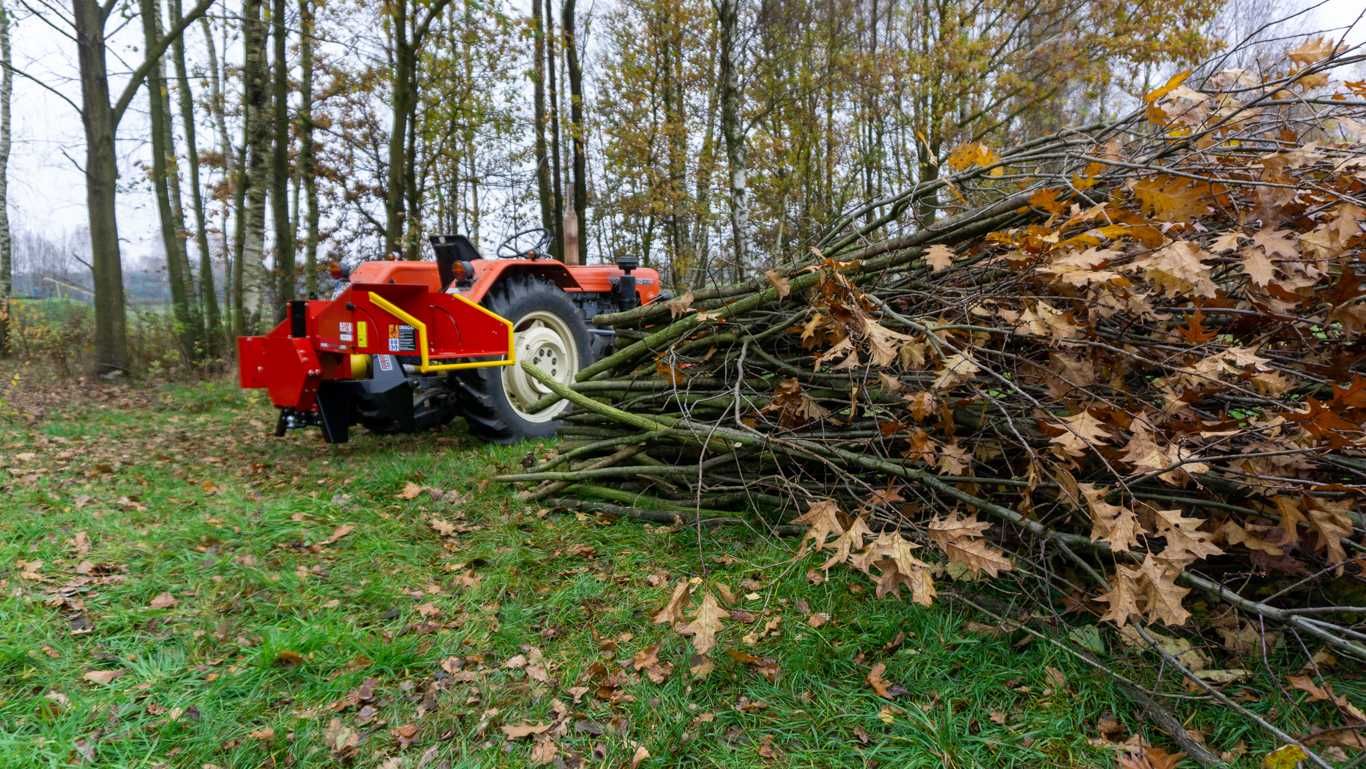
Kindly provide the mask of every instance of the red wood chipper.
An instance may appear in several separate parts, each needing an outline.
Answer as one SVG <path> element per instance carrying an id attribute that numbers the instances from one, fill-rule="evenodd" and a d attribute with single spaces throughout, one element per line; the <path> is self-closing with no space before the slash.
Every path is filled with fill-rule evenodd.
<path id="1" fill-rule="evenodd" d="M 569 266 L 544 255 L 550 238 L 540 229 L 516 234 L 499 246 L 496 259 L 483 259 L 468 238 L 459 235 L 431 237 L 435 262 L 366 261 L 352 269 L 332 299 L 289 301 L 285 319 L 268 334 L 237 339 L 241 387 L 266 389 L 280 413 L 275 434 L 318 424 L 327 442 L 346 442 L 353 423 L 379 433 L 408 432 L 440 426 L 464 415 L 473 434 L 490 441 L 505 442 L 553 434 L 567 401 L 537 411 L 531 407 L 550 392 L 515 364 L 528 359 L 559 382 L 572 383 L 579 370 L 613 347 L 612 331 L 589 327 L 595 314 L 628 309 L 662 298 L 658 273 L 626 257 L 613 265 Z M 531 249 L 519 249 L 518 243 L 539 234 Z"/>

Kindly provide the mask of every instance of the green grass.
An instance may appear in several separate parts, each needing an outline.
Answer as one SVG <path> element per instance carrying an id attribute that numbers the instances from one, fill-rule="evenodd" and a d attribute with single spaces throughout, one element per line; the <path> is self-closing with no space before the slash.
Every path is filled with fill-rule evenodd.
<path id="1" fill-rule="evenodd" d="M 843 766 L 923 767 L 1110 766 L 1114 753 L 1091 744 L 1102 716 L 1113 715 L 1137 732 L 1143 725 L 1111 682 L 1052 645 L 973 631 L 968 616 L 946 604 L 924 609 L 897 599 L 874 600 L 865 578 L 844 570 L 815 585 L 806 575 L 819 559 L 795 559 L 792 543 L 735 531 L 695 533 L 552 514 L 522 505 L 489 477 L 545 446 L 481 446 L 457 431 L 413 437 L 358 436 L 346 446 L 325 447 L 312 432 L 273 439 L 268 404 L 225 383 L 205 383 L 99 402 L 82 399 L 34 424 L 0 424 L 0 594 L 0 767 L 65 766 L 82 757 L 92 766 L 333 766 L 327 734 L 331 721 L 358 733 L 353 764 L 416 766 L 425 752 L 458 767 L 526 766 L 533 741 L 504 739 L 500 726 L 566 720 L 554 740 L 560 756 L 592 766 L 629 766 L 638 744 L 650 751 L 652 767 Z M 678 580 L 694 576 L 735 590 L 737 615 L 722 633 L 713 673 L 701 680 L 690 677 L 687 639 L 650 620 Z M 1213 706 L 1191 720 L 1220 749 L 1245 740 L 1254 755 L 1274 747 Z M 675 671 L 658 685 L 630 667 L 632 655 L 655 643 Z M 886 664 L 886 679 L 906 690 L 893 701 L 877 696 L 865 679 L 873 663 Z M 534 646 L 544 656 L 545 684 L 506 662 Z M 771 682 L 725 650 L 773 658 L 780 670 Z M 444 499 L 399 497 L 407 482 L 455 492 Z M 460 527 L 455 537 L 441 537 L 427 522 L 433 515 Z M 122 671 L 107 685 L 82 679 L 91 670 Z M 371 701 L 346 703 L 368 678 L 374 681 Z M 406 747 L 391 730 L 408 723 L 417 726 Z M 464 668 L 454 678 L 441 666 L 447 658 L 460 657 Z M 149 605 L 162 592 L 177 599 L 168 609 Z M 806 622 L 817 611 L 833 619 L 817 629 Z M 355 528 L 327 544 L 342 525 Z"/>

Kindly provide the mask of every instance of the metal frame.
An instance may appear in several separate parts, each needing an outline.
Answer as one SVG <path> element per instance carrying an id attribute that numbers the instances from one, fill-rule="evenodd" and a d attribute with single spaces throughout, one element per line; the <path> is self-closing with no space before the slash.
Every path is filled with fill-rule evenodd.
<path id="1" fill-rule="evenodd" d="M 508 350 L 505 358 L 500 360 L 476 361 L 457 363 L 431 363 L 428 342 L 428 333 L 426 324 L 372 290 L 369 294 L 371 303 L 402 321 L 414 327 L 418 335 L 418 347 L 420 358 L 419 373 L 427 373 L 507 366 L 516 365 L 516 351 L 515 328 L 512 322 L 459 294 L 448 294 L 456 299 L 505 325 L 508 331 Z"/>

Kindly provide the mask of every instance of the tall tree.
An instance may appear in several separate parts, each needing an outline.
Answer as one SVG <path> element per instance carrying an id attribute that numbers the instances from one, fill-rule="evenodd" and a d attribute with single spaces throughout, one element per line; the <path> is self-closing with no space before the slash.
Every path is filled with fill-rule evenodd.
<path id="1" fill-rule="evenodd" d="M 291 175 L 289 165 L 290 127 L 289 104 L 289 66 L 287 56 L 286 0 L 273 0 L 271 12 L 271 33 L 274 51 L 272 108 L 273 128 L 270 194 L 274 226 L 276 283 L 274 293 L 276 318 L 283 318 L 286 302 L 294 296 L 296 283 L 294 241 L 294 226 L 290 219 L 288 186 Z"/>
<path id="2" fill-rule="evenodd" d="M 464 189 L 468 191 L 468 201 L 465 207 L 468 213 L 469 235 L 476 244 L 480 241 L 481 216 L 480 189 L 482 182 L 478 169 L 478 150 L 475 138 L 479 120 L 467 119 L 461 127 L 462 142 Z M 475 19 L 475 4 L 466 1 L 458 27 L 464 32 L 459 49 L 462 79 L 473 95 L 474 83 L 474 63 L 478 38 L 474 33 L 479 27 Z"/>
<path id="3" fill-rule="evenodd" d="M 544 0 L 546 54 L 547 60 L 545 71 L 547 77 L 548 91 L 547 95 L 550 115 L 550 144 L 552 184 L 552 208 L 551 253 L 556 258 L 563 258 L 564 248 L 563 229 L 564 209 L 563 200 L 560 116 L 556 70 L 558 62 L 555 43 L 556 37 L 552 0 Z"/>
<path id="4" fill-rule="evenodd" d="M 314 0 L 299 0 L 300 36 L 300 101 L 298 121 L 300 141 L 299 172 L 302 178 L 306 211 L 304 233 L 305 290 L 308 296 L 316 296 L 319 290 L 317 260 L 320 218 L 313 109 L 314 89 L 314 39 L 315 17 Z"/>
<path id="5" fill-rule="evenodd" d="M 534 147 L 536 167 L 536 178 L 542 228 L 547 232 L 555 231 L 553 194 L 551 183 L 551 168 L 545 132 L 547 116 L 546 101 L 546 78 L 547 74 L 545 24 L 540 0 L 532 0 L 533 64 L 529 72 L 532 80 L 534 105 L 533 114 Z"/>
<path id="6" fill-rule="evenodd" d="M 585 124 L 582 73 L 576 27 L 576 0 L 564 0 L 562 10 L 562 26 L 564 38 L 565 56 L 570 94 L 570 116 L 569 135 L 571 140 L 573 177 L 572 182 L 573 209 L 576 220 L 577 257 L 580 263 L 586 255 L 586 247 L 582 240 L 587 234 L 586 212 L 588 205 L 587 178 L 587 160 L 585 146 Z"/>
<path id="7" fill-rule="evenodd" d="M 0 0 L 0 356 L 6 355 L 8 347 L 8 332 L 10 320 L 10 300 L 13 290 L 13 244 L 8 215 L 8 164 L 11 146 L 11 105 L 13 81 L 11 39 L 10 33 L 11 19 L 5 3 Z"/>
<path id="8" fill-rule="evenodd" d="M 652 9 L 659 36 L 659 75 L 666 126 L 665 139 L 668 251 L 673 285 L 686 286 L 695 274 L 695 254 L 692 248 L 691 229 L 696 212 L 687 191 L 687 179 L 692 117 L 687 98 L 688 90 L 686 33 L 681 23 L 682 9 L 665 2 Z"/>
<path id="9" fill-rule="evenodd" d="M 81 96 L 81 112 L 85 142 L 85 169 L 92 269 L 95 291 L 95 366 L 98 373 L 127 371 L 127 344 L 124 294 L 118 227 L 115 209 L 118 173 L 115 144 L 118 126 L 137 92 L 174 39 L 208 10 L 215 0 L 201 0 L 145 51 L 145 58 L 133 71 L 116 100 L 112 98 L 108 74 L 106 25 L 110 15 L 98 0 L 72 0 L 72 22 L 78 54 Z"/>
<path id="10" fill-rule="evenodd" d="M 182 212 L 177 204 L 179 197 L 179 176 L 176 170 L 176 154 L 164 65 L 158 59 L 147 75 L 147 93 L 152 149 L 152 183 L 158 211 L 176 333 L 184 361 L 191 361 L 197 357 L 196 345 L 199 337 L 199 325 L 194 306 L 193 281 L 189 271 Z M 150 49 L 162 35 L 160 19 L 160 6 L 157 0 L 140 0 L 139 4 L 145 44 Z"/>
<path id="11" fill-rule="evenodd" d="M 207 359 L 216 359 L 222 348 L 222 320 L 215 285 L 212 257 L 209 247 L 207 216 L 201 177 L 201 165 L 197 139 L 194 100 L 188 72 L 184 34 L 174 41 L 172 52 L 176 75 L 178 104 L 185 150 L 195 228 L 194 233 L 199 265 L 199 292 L 200 316 L 203 320 L 201 342 L 204 346 L 203 352 Z M 171 15 L 178 18 L 182 15 L 181 0 L 170 0 Z"/>
<path id="12" fill-rule="evenodd" d="M 693 269 L 694 275 L 689 278 L 690 285 L 700 285 L 705 282 L 712 266 L 709 246 L 713 219 L 711 209 L 711 200 L 716 170 L 717 108 L 721 88 L 717 79 L 717 57 L 713 54 L 706 57 L 704 81 L 714 84 L 706 92 L 705 106 L 700 114 L 705 116 L 706 126 L 695 165 L 693 198 L 695 215 L 689 248 L 691 253 L 697 255 Z"/>
<path id="13" fill-rule="evenodd" d="M 737 281 L 743 278 L 746 264 L 746 251 L 745 240 L 748 229 L 748 194 L 745 140 L 741 121 L 738 64 L 740 57 L 738 29 L 738 0 L 713 0 L 718 19 L 720 65 L 719 69 L 721 112 L 721 131 L 726 152 L 733 271 L 732 278 Z"/>
<path id="14" fill-rule="evenodd" d="M 242 119 L 243 137 L 234 185 L 236 218 L 235 223 L 235 250 L 232 274 L 232 296 L 234 335 L 244 335 L 253 322 L 247 313 L 259 313 L 262 292 L 272 293 L 264 269 L 263 256 L 267 190 L 269 181 L 272 126 L 269 111 L 269 67 L 265 51 L 268 37 L 263 15 L 263 0 L 243 0 L 243 43 L 244 49 Z"/>
<path id="15" fill-rule="evenodd" d="M 240 202 L 235 190 L 240 187 L 238 155 L 228 128 L 227 105 L 223 84 L 226 76 L 220 64 L 213 29 L 207 18 L 200 18 L 200 25 L 204 39 L 204 49 L 207 60 L 207 77 L 209 88 L 208 104 L 211 121 L 215 130 L 218 161 L 222 169 L 223 183 L 216 193 L 235 202 Z M 236 271 L 235 250 L 236 239 L 230 236 L 230 220 L 233 210 L 225 201 L 219 207 L 220 252 L 224 270 L 224 286 L 223 290 L 225 319 L 221 324 L 220 338 L 215 344 L 229 342 L 226 336 L 238 329 L 233 298 L 236 294 L 234 275 Z"/>
<path id="16" fill-rule="evenodd" d="M 418 64 L 420 51 L 431 27 L 451 0 L 393 0 L 385 4 L 385 13 L 390 28 L 391 88 L 390 101 L 391 119 L 388 154 L 388 182 L 385 192 L 385 252 L 391 256 L 416 257 L 419 245 L 410 220 L 418 214 L 408 207 L 418 180 L 414 179 L 414 112 L 419 100 Z"/>

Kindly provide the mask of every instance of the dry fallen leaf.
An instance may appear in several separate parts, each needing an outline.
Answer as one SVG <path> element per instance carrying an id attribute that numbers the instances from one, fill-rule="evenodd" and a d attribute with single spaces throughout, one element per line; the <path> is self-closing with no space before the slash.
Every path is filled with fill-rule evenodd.
<path id="1" fill-rule="evenodd" d="M 632 667 L 638 672 L 645 672 L 651 681 L 655 683 L 662 683 L 672 673 L 673 667 L 671 663 L 659 661 L 658 654 L 661 645 L 657 643 L 636 653 L 632 659 Z"/>
<path id="2" fill-rule="evenodd" d="M 353 729 L 343 724 L 339 718 L 332 718 L 324 731 L 324 741 L 334 757 L 340 759 L 348 759 L 356 754 L 361 739 L 359 733 Z"/>
<path id="3" fill-rule="evenodd" d="M 174 607 L 178 603 L 176 598 L 170 592 L 162 592 L 153 598 L 149 603 L 149 607 L 155 609 L 164 609 Z"/>
<path id="4" fill-rule="evenodd" d="M 689 311 L 694 300 L 694 294 L 690 288 L 682 295 L 667 302 L 671 317 L 675 319 Z"/>
<path id="5" fill-rule="evenodd" d="M 750 667 L 771 682 L 776 681 L 780 674 L 780 669 L 775 659 L 768 657 L 762 657 L 750 654 L 741 650 L 729 649 L 726 654 L 734 660 Z"/>
<path id="6" fill-rule="evenodd" d="M 683 612 L 690 596 L 691 586 L 687 580 L 682 580 L 675 587 L 667 604 L 653 615 L 652 621 L 657 624 L 664 624 L 675 625 L 683 620 Z"/>
<path id="7" fill-rule="evenodd" d="M 1337 694 L 1333 689 L 1332 685 L 1326 681 L 1321 685 L 1308 675 L 1293 675 L 1286 678 L 1292 687 L 1308 694 L 1311 701 L 1325 701 L 1333 703 L 1348 718 L 1356 722 L 1366 722 L 1366 712 L 1355 705 L 1343 695 Z"/>
<path id="8" fill-rule="evenodd" d="M 515 725 L 505 725 L 501 727 L 501 730 L 510 741 L 544 733 L 551 728 L 551 724 L 539 724 L 526 723 Z"/>
<path id="9" fill-rule="evenodd" d="M 883 676 L 886 669 L 885 663 L 878 662 L 872 666 L 866 678 L 867 681 L 877 695 L 887 699 L 895 699 L 896 695 L 892 690 L 890 685 Z"/>
<path id="10" fill-rule="evenodd" d="M 322 546 L 327 546 L 335 543 L 355 530 L 355 526 L 350 524 L 344 524 L 339 526 L 324 540 L 319 544 Z"/>
<path id="11" fill-rule="evenodd" d="M 555 761 L 558 752 L 558 748 L 552 737 L 548 734 L 538 735 L 531 751 L 530 758 L 531 764 L 538 766 L 550 764 Z"/>
<path id="12" fill-rule="evenodd" d="M 930 246 L 926 251 L 926 261 L 930 265 L 932 272 L 939 272 L 946 269 L 951 266 L 955 258 L 954 252 L 947 246 L 940 244 L 935 244 Z"/>
<path id="13" fill-rule="evenodd" d="M 791 289 L 789 280 L 776 270 L 770 269 L 765 272 L 765 277 L 768 281 L 776 290 L 779 300 L 786 298 L 790 292 Z"/>
<path id="14" fill-rule="evenodd" d="M 715 645 L 716 634 L 722 629 L 723 620 L 728 617 L 728 613 L 721 607 L 712 593 L 708 592 L 705 596 L 692 622 L 680 629 L 680 632 L 693 637 L 693 645 L 698 655 L 706 656 Z"/>
<path id="15" fill-rule="evenodd" d="M 1184 753 L 1169 753 L 1161 748 L 1151 745 L 1144 745 L 1119 756 L 1117 763 L 1120 769 L 1175 769 L 1185 757 Z"/>
<path id="16" fill-rule="evenodd" d="M 995 578 L 1000 572 L 1012 570 L 1011 560 L 983 537 L 990 525 L 976 519 L 975 514 L 963 516 L 955 512 L 946 517 L 937 517 L 929 523 L 929 537 L 949 558 L 950 562 L 966 568 L 975 574 L 983 573 Z"/>
<path id="17" fill-rule="evenodd" d="M 297 651 L 285 649 L 278 652 L 274 657 L 273 664 L 284 667 L 294 666 L 302 663 L 304 660 L 303 656 Z"/>
<path id="18" fill-rule="evenodd" d="M 428 521 L 431 528 L 439 535 L 443 537 L 453 537 L 457 532 L 457 526 L 439 517 L 433 516 Z"/>
<path id="19" fill-rule="evenodd" d="M 88 682 L 100 685 L 106 685 L 128 672 L 124 670 L 92 670 L 83 674 L 82 678 Z"/>

